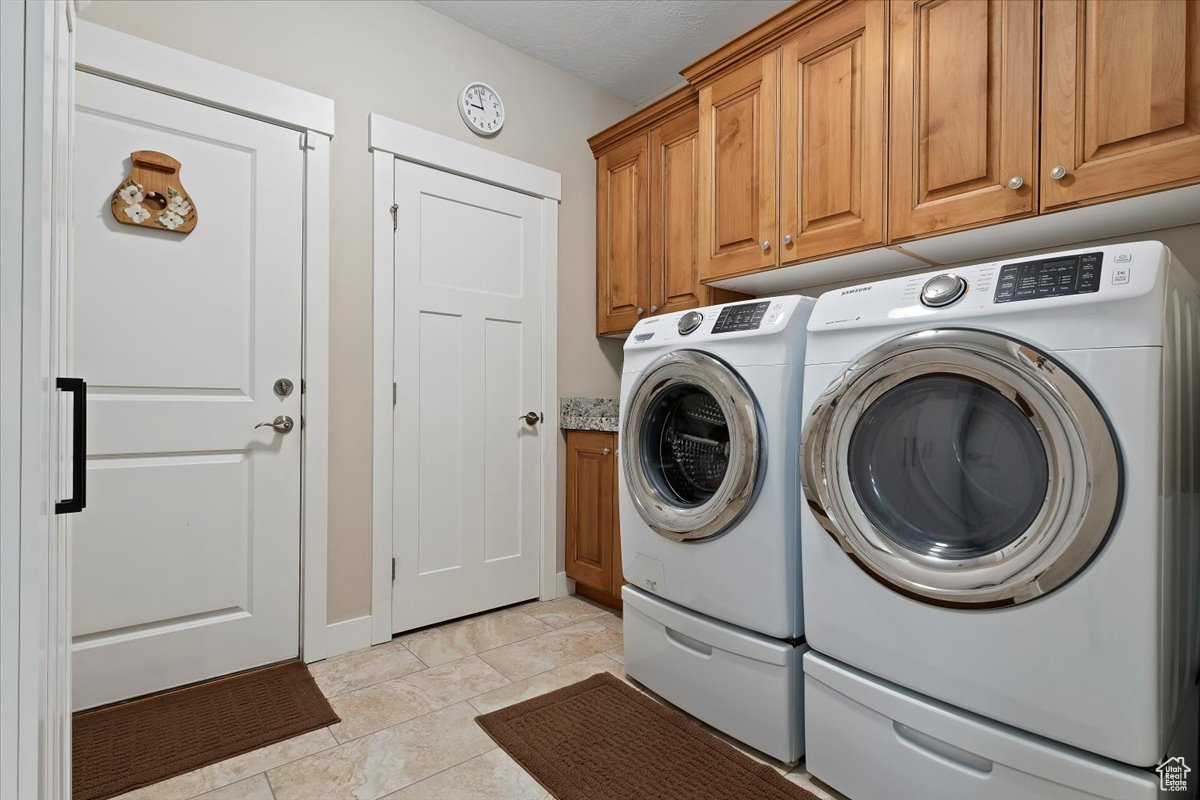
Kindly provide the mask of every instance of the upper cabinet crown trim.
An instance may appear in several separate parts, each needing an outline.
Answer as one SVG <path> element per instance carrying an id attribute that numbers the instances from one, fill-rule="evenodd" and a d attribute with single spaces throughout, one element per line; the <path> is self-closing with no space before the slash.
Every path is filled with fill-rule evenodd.
<path id="1" fill-rule="evenodd" d="M 726 71 L 761 56 L 767 51 L 779 46 L 783 40 L 821 15 L 843 4 L 847 0 L 801 0 L 681 71 L 681 75 L 693 86 L 705 84 Z"/>
<path id="2" fill-rule="evenodd" d="M 697 93 L 695 88 L 689 85 L 681 88 L 651 103 L 631 116 L 590 137 L 587 141 L 595 157 L 627 137 L 649 130 L 673 115 L 697 103 Z"/>
<path id="3" fill-rule="evenodd" d="M 76 67 L 80 70 L 300 131 L 311 131 L 332 137 L 334 133 L 334 100 L 301 89 L 248 73 L 86 21 L 78 21 L 76 47 Z M 219 97 L 214 95 L 213 87 L 220 87 Z"/>

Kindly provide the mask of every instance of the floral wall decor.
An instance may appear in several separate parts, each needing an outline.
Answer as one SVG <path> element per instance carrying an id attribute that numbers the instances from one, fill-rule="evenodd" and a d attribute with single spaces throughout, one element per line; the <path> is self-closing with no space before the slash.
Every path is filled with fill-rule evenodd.
<path id="1" fill-rule="evenodd" d="M 181 165 L 179 161 L 161 152 L 145 150 L 131 153 L 132 170 L 113 194 L 111 206 L 113 216 L 120 223 L 184 234 L 190 233 L 196 226 L 198 219 L 196 208 L 183 186 L 179 176 Z"/>

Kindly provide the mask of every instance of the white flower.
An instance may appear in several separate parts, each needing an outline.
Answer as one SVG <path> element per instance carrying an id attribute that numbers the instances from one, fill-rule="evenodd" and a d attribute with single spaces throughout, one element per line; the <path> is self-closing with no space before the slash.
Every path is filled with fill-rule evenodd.
<path id="1" fill-rule="evenodd" d="M 124 214 L 130 218 L 135 223 L 139 224 L 150 217 L 150 212 L 140 204 L 135 203 L 125 207 L 123 210 Z"/>
<path id="2" fill-rule="evenodd" d="M 184 196 L 176 192 L 172 192 L 168 207 L 170 211 L 180 216 L 185 216 L 191 211 L 192 207 L 190 203 Z"/>
<path id="3" fill-rule="evenodd" d="M 169 230 L 174 230 L 181 225 L 183 225 L 185 221 L 180 215 L 170 210 L 166 210 L 156 220 L 158 223 Z"/>
<path id="4" fill-rule="evenodd" d="M 119 191 L 119 197 L 128 205 L 132 206 L 141 203 L 144 198 L 144 194 L 140 185 L 131 182 Z"/>

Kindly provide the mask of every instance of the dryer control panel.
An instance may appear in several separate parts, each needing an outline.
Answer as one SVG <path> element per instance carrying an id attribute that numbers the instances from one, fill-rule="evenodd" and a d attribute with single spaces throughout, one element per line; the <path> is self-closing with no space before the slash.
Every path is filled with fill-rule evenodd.
<path id="1" fill-rule="evenodd" d="M 722 308 L 712 329 L 712 334 L 717 334 L 758 329 L 770 305 L 768 300 L 759 302 L 741 303 L 733 305 L 727 305 Z"/>
<path id="2" fill-rule="evenodd" d="M 1098 251 L 1029 261 L 1004 264 L 1000 270 L 993 299 L 993 303 L 1003 303 L 1066 295 L 1095 292 L 1099 290 L 1103 252 Z"/>

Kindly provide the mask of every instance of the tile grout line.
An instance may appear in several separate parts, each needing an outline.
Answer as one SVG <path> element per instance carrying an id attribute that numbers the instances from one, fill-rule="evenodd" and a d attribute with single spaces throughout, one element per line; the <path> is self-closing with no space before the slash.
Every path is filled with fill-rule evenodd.
<path id="1" fill-rule="evenodd" d="M 383 797 L 414 787 L 450 770 L 454 769 L 470 761 L 488 754 L 496 750 L 503 750 L 493 742 L 493 747 L 487 750 L 477 754 L 465 760 L 449 766 L 418 780 L 387 792 L 373 800 L 379 800 Z M 513 759 L 516 764 L 521 767 L 521 765 Z"/>
<path id="2" fill-rule="evenodd" d="M 480 698 L 485 695 L 544 675 L 555 670 L 581 663 L 598 655 L 608 655 L 603 651 L 599 651 L 590 655 L 552 667 L 519 680 L 513 680 L 503 673 L 487 662 L 479 659 L 483 664 L 494 671 L 498 675 L 507 681 L 507 683 L 448 704 L 416 716 L 401 720 L 390 725 L 349 738 L 343 741 L 338 739 L 332 730 L 332 725 L 326 728 L 330 733 L 336 743 L 334 747 L 340 746 L 381 732 L 402 725 L 415 721 L 429 715 L 461 703 L 466 703 L 472 707 L 476 713 L 476 717 L 485 714 L 481 711 L 470 701 Z M 412 675 L 419 674 L 419 671 L 406 675 L 369 685 L 352 691 L 360 691 L 378 686 L 391 681 L 403 681 Z M 479 658 L 480 652 L 491 652 L 489 651 L 480 651 L 438 666 L 446 666 L 473 657 Z M 623 664 L 609 657 L 612 662 L 623 668 Z M 312 755 L 334 748 L 331 747 L 309 754 Z M 340 697 L 353 692 L 347 692 L 337 696 Z M 432 667 L 428 669 L 433 669 L 437 667 Z M 500 645 L 503 647 L 508 645 Z"/>
<path id="3" fill-rule="evenodd" d="M 508 682 L 508 683 L 449 704 L 397 723 L 344 741 L 339 741 L 332 730 L 332 726 L 324 726 L 324 730 L 328 732 L 333 744 L 291 760 L 281 763 L 261 772 L 246 776 L 240 780 L 245 780 L 261 774 L 265 777 L 274 799 L 274 788 L 270 781 L 269 772 L 278 768 L 289 765 L 297 761 L 324 753 L 359 739 L 388 730 L 395 727 L 409 723 L 429 715 L 461 703 L 466 703 L 475 712 L 475 716 L 484 715 L 478 708 L 473 705 L 471 701 L 491 692 L 544 675 L 553 670 L 583 662 L 597 655 L 607 655 L 606 651 L 599 651 L 590 655 L 552 667 L 519 680 L 513 680 L 490 664 L 482 659 L 480 660 Z M 500 648 L 526 641 L 588 621 L 596 619 L 606 614 L 616 615 L 609 611 L 605 610 L 592 617 L 584 618 L 560 627 L 550 626 L 552 630 L 539 633 L 520 639 L 487 650 L 477 651 L 437 666 L 444 666 L 464 660 L 473 656 L 477 657 L 482 653 L 491 652 Z M 392 680 L 400 680 L 427 670 L 437 668 L 430 666 L 414 653 L 403 643 L 397 643 L 399 647 L 410 653 L 417 661 L 425 666 L 426 670 L 418 670 L 393 679 L 383 680 L 326 698 L 327 702 L 335 697 L 340 697 L 360 690 L 374 687 Z M 239 781 L 232 781 L 209 788 L 197 795 L 193 795 L 189 800 L 193 800 L 205 793 L 231 785 Z M 530 614 L 513 609 L 513 613 L 521 613 L 536 620 L 537 618 Z M 445 771 L 466 762 L 459 762 L 440 771 Z M 609 657 L 615 663 L 623 667 L 619 662 Z M 407 787 L 407 786 L 394 790 L 395 792 Z M 433 775 L 416 782 L 417 783 L 427 779 Z M 537 621 L 548 624 L 541 620 Z M 484 615 L 479 618 L 487 617 Z"/>

